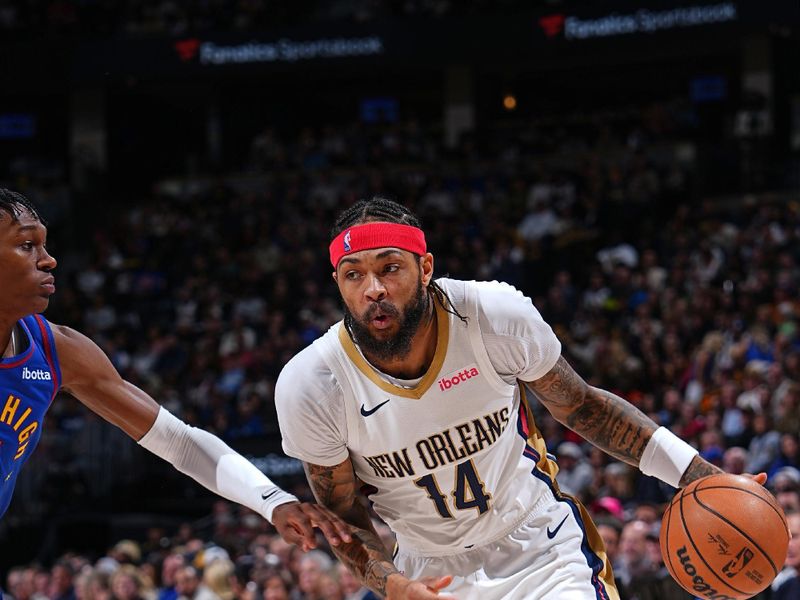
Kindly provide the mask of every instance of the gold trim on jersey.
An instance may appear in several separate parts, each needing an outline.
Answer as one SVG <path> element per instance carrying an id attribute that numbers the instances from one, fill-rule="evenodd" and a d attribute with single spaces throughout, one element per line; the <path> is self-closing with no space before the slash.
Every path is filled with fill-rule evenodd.
<path id="1" fill-rule="evenodd" d="M 549 458 L 544 438 L 536 424 L 527 394 L 528 390 L 524 383 L 520 381 L 519 384 L 521 405 L 525 407 L 528 430 L 528 444 L 535 449 L 540 458 L 536 465 L 538 469 L 549 477 L 555 489 L 560 492 L 556 479 L 558 471 L 558 467 L 557 463 Z"/>
<path id="2" fill-rule="evenodd" d="M 597 530 L 593 520 L 584 505 L 579 501 L 573 497 L 563 493 L 562 496 L 571 499 L 578 508 L 583 522 L 583 526 L 588 545 L 591 550 L 598 558 L 602 562 L 603 567 L 598 574 L 598 578 L 602 581 L 610 600 L 619 600 L 619 594 L 614 578 L 612 566 L 608 558 L 602 538 Z"/>
<path id="3" fill-rule="evenodd" d="M 362 373 L 376 385 L 383 390 L 396 396 L 414 399 L 420 399 L 436 380 L 445 359 L 449 340 L 449 315 L 441 305 L 439 301 L 435 299 L 434 303 L 437 317 L 437 343 L 435 353 L 431 364 L 420 382 L 414 388 L 406 388 L 395 385 L 383 379 L 368 362 L 359 351 L 347 331 L 343 322 L 339 330 L 339 340 L 347 356 Z"/>
<path id="4" fill-rule="evenodd" d="M 557 497 L 569 500 L 578 507 L 588 546 L 602 563 L 603 567 L 598 574 L 598 578 L 602 581 L 610 600 L 619 600 L 619 595 L 614 578 L 611 564 L 606 553 L 604 544 L 589 513 L 581 502 L 574 497 L 561 491 L 556 480 L 558 469 L 557 463 L 548 457 L 546 445 L 543 437 L 535 422 L 530 404 L 527 397 L 528 388 L 520 380 L 519 385 L 522 406 L 525 408 L 528 428 L 528 443 L 536 450 L 540 457 L 535 467 L 550 478 Z"/>

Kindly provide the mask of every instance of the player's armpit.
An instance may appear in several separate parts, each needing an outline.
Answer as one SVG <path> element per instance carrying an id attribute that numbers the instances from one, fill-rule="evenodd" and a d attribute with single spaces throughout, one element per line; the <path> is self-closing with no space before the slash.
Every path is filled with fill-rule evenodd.
<path id="1" fill-rule="evenodd" d="M 557 420 L 609 454 L 634 466 L 638 466 L 647 442 L 657 428 L 656 424 L 637 408 L 622 398 L 604 390 L 590 386 L 577 374 L 562 356 L 551 370 L 541 378 L 528 384 L 542 403 Z"/>
<path id="2" fill-rule="evenodd" d="M 337 465 L 325 466 L 304 463 L 306 475 L 318 503 L 333 511 L 352 527 L 352 541 L 332 548 L 337 557 L 368 587 L 383 596 L 387 596 L 387 586 L 390 575 L 400 576 L 391 559 L 391 555 L 373 528 L 368 512 L 357 492 L 357 482 L 351 461 L 348 459 Z"/>

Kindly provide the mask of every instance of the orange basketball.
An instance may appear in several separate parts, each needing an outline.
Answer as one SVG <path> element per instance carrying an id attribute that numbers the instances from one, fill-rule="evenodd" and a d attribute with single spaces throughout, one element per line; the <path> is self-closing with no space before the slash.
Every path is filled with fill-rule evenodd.
<path id="1" fill-rule="evenodd" d="M 676 494 L 663 516 L 660 543 L 665 563 L 670 573 L 683 588 L 700 598 L 721 600 L 749 598 L 768 587 L 782 567 L 787 553 L 789 537 L 785 515 L 773 496 L 763 486 L 742 475 L 716 474 L 695 481 Z"/>

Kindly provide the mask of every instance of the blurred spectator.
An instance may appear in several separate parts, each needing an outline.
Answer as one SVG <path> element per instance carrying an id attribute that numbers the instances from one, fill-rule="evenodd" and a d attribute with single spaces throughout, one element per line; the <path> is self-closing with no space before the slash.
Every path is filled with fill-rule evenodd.
<path id="1" fill-rule="evenodd" d="M 116 543 L 112 549 L 108 552 L 108 556 L 114 559 L 120 564 L 133 564 L 138 565 L 141 560 L 141 550 L 139 544 L 134 541 L 125 539 Z"/>
<path id="2" fill-rule="evenodd" d="M 204 585 L 202 584 L 200 575 L 195 567 L 191 566 L 184 566 L 178 570 L 175 577 L 178 600 L 217 600 L 216 595 Z"/>
<path id="3" fill-rule="evenodd" d="M 767 474 L 771 477 L 781 469 L 785 467 L 792 467 L 796 469 L 800 469 L 800 444 L 798 441 L 798 433 L 785 433 L 781 434 L 779 452 L 777 456 L 768 467 Z"/>
<path id="4" fill-rule="evenodd" d="M 70 563 L 65 560 L 61 560 L 54 565 L 51 571 L 50 588 L 48 596 L 51 600 L 76 600 L 74 585 L 74 571 Z"/>
<path id="5" fill-rule="evenodd" d="M 787 515 L 787 519 L 791 536 L 788 552 L 783 568 L 771 585 L 773 591 L 772 600 L 794 600 L 800 597 L 800 512 L 795 512 Z"/>
<path id="6" fill-rule="evenodd" d="M 113 600 L 152 600 L 146 596 L 143 583 L 140 575 L 133 565 L 122 565 L 110 577 L 110 585 Z"/>
<path id="7" fill-rule="evenodd" d="M 234 565 L 228 558 L 220 557 L 209 562 L 206 557 L 203 578 L 203 584 L 220 600 L 233 600 L 234 596 L 233 587 L 234 569 Z"/>
<path id="8" fill-rule="evenodd" d="M 644 578 L 652 572 L 653 567 L 650 556 L 646 547 L 647 536 L 650 530 L 650 525 L 642 521 L 632 521 L 625 524 L 620 537 L 618 565 L 615 569 L 615 577 L 619 586 L 626 590 L 635 587 L 636 582 Z"/>
<path id="9" fill-rule="evenodd" d="M 787 514 L 791 512 L 800 512 L 800 471 L 792 467 L 784 467 L 776 472 L 774 476 L 768 480 L 767 486 L 772 489 L 778 503 Z"/>
<path id="10" fill-rule="evenodd" d="M 754 414 L 753 426 L 754 430 L 754 435 L 748 447 L 748 459 L 745 466 L 746 472 L 754 474 L 762 472 L 766 472 L 779 453 L 780 447 L 780 433 L 772 429 L 772 420 L 770 416 L 767 412 L 763 412 Z"/>
<path id="11" fill-rule="evenodd" d="M 328 555 L 319 550 L 314 550 L 307 553 L 300 559 L 298 579 L 298 585 L 299 589 L 306 597 L 313 598 L 317 598 L 317 593 L 320 578 L 333 567 L 333 561 Z"/>
<path id="12" fill-rule="evenodd" d="M 588 463 L 580 446 L 573 442 L 562 442 L 558 447 L 556 453 L 559 469 L 557 476 L 557 481 L 561 490 L 580 499 L 585 499 L 585 494 L 593 480 L 594 472 L 592 466 Z"/>
<path id="13" fill-rule="evenodd" d="M 363 586 L 359 580 L 353 574 L 344 564 L 339 563 L 336 568 L 341 588 L 344 595 L 344 600 L 378 600 L 378 596 L 374 592 Z"/>
<path id="14" fill-rule="evenodd" d="M 623 506 L 620 500 L 616 498 L 608 496 L 603 496 L 591 504 L 591 509 L 596 515 L 600 516 L 607 515 L 621 522 L 624 520 L 624 511 Z"/>
<path id="15" fill-rule="evenodd" d="M 622 530 L 622 521 L 614 518 L 599 516 L 594 519 L 599 534 L 603 541 L 608 559 L 614 571 L 618 570 L 619 554 L 619 543 Z"/>
<path id="16" fill-rule="evenodd" d="M 158 590 L 158 600 L 176 600 L 178 593 L 176 587 L 176 573 L 186 564 L 183 555 L 176 553 L 171 553 L 166 556 L 163 561 L 161 571 L 161 586 Z"/>
<path id="17" fill-rule="evenodd" d="M 721 468 L 727 473 L 736 474 L 741 474 L 745 473 L 746 462 L 748 457 L 748 453 L 744 448 L 738 447 L 733 447 L 726 449 L 723 455 Z"/>

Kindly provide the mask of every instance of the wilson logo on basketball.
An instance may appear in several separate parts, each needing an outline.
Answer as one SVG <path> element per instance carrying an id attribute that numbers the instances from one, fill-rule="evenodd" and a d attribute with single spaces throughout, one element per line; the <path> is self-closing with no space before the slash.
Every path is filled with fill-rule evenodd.
<path id="1" fill-rule="evenodd" d="M 445 391 L 449 390 L 454 387 L 460 385 L 461 383 L 480 375 L 478 368 L 474 366 L 469 366 L 459 371 L 449 374 L 438 381 L 440 390 Z"/>
<path id="2" fill-rule="evenodd" d="M 710 600 L 735 600 L 737 598 L 720 593 L 714 588 L 699 574 L 688 553 L 686 546 L 682 546 L 681 548 L 677 549 L 676 554 L 685 573 L 692 578 L 692 589 L 699 595 Z"/>

